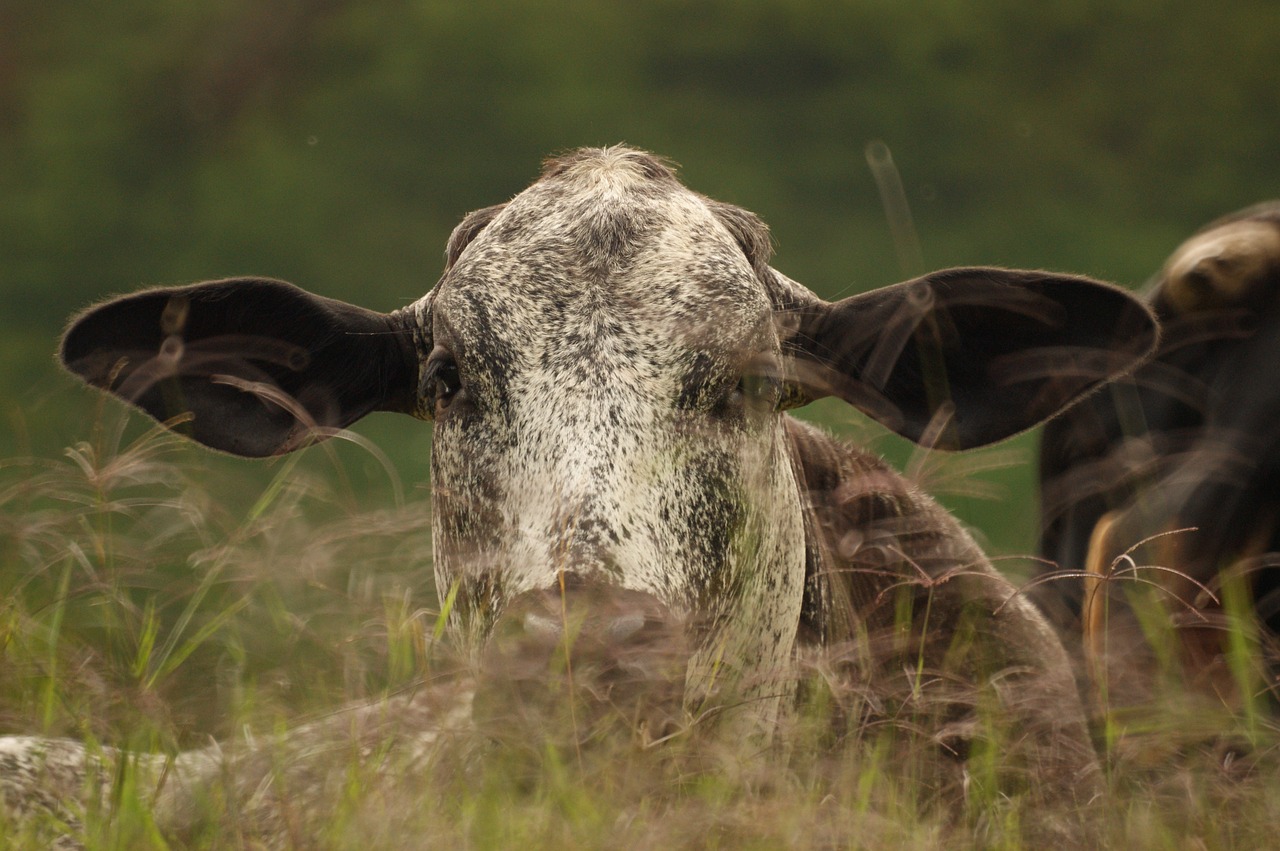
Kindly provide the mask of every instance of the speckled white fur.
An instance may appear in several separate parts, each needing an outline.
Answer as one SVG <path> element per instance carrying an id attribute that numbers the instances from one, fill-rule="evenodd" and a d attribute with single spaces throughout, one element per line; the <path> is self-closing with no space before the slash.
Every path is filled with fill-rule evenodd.
<path id="1" fill-rule="evenodd" d="M 524 591 L 555 587 L 558 571 L 569 570 L 656 595 L 678 613 L 714 606 L 697 614 L 718 624 L 702 653 L 729 658 L 745 672 L 785 671 L 795 636 L 803 590 L 805 553 L 800 501 L 781 419 L 770 406 L 733 423 L 717 422 L 707 399 L 679 406 L 690 379 L 693 352 L 702 354 L 712 393 L 732 392 L 744 369 L 782 357 L 770 297 L 735 238 L 705 200 L 670 178 L 654 179 L 633 152 L 615 148 L 573 164 L 518 195 L 467 246 L 436 288 L 417 307 L 422 324 L 430 323 L 432 344 L 455 349 L 469 406 L 466 415 L 445 414 L 436 423 L 432 470 L 435 493 L 435 561 L 439 587 L 469 586 L 501 589 L 467 612 L 477 638 L 507 600 Z M 715 546 L 728 556 L 718 561 L 700 543 L 723 527 L 734 531 Z M 705 657 L 692 670 L 708 669 Z"/>

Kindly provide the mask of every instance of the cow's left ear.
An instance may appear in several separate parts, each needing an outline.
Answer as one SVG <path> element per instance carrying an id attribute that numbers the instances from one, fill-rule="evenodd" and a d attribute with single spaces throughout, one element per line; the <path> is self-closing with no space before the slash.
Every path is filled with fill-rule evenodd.
<path id="1" fill-rule="evenodd" d="M 1119 288 L 1082 277 L 990 268 L 958 268 L 937 272 L 917 279 L 831 303 L 813 299 L 795 300 L 786 312 L 787 347 L 793 359 L 791 400 L 801 404 L 830 394 L 845 399 L 901 435 L 919 443 L 945 449 L 965 449 L 995 442 L 1039 424 L 1102 384 L 1136 367 L 1153 352 L 1159 337 L 1157 319 L 1139 300 Z"/>
<path id="2" fill-rule="evenodd" d="M 63 339 L 59 356 L 66 368 L 90 384 L 114 394 L 207 446 L 242 456 L 259 457 L 284 453 L 325 437 L 376 409 L 413 413 L 416 407 L 418 362 L 410 328 L 403 313 L 383 314 L 313 295 L 282 281 L 244 278 L 144 291 L 95 306 L 74 319 Z"/>

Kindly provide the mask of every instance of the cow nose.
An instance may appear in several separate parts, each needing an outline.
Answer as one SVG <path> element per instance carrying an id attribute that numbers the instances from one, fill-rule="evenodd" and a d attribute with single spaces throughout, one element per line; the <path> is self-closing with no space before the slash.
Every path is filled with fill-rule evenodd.
<path id="1" fill-rule="evenodd" d="M 660 624 L 660 618 L 655 618 L 639 610 L 632 612 L 621 612 L 612 617 L 605 618 L 600 627 L 600 633 L 605 641 L 620 644 L 645 628 Z M 525 612 L 524 620 L 520 625 L 523 634 L 533 640 L 561 641 L 568 618 L 561 618 L 542 612 Z"/>
<path id="2" fill-rule="evenodd" d="M 670 733 L 681 717 L 686 669 L 690 654 L 684 620 L 652 594 L 589 582 L 566 576 L 563 586 L 525 593 L 512 600 L 496 623 L 482 657 L 476 703 L 477 720 L 505 737 L 530 725 L 544 741 L 556 727 L 556 720 L 572 719 L 569 729 L 575 739 L 610 721 L 638 725 L 649 739 Z"/>
<path id="3" fill-rule="evenodd" d="M 666 620 L 660 612 L 647 611 L 637 604 L 635 608 L 602 612 L 592 619 L 598 621 L 599 637 L 607 644 L 616 646 L 639 634 L 643 629 L 661 630 Z M 557 613 L 545 611 L 545 607 L 538 607 L 543 610 L 525 610 L 517 631 L 509 627 L 504 631 L 510 634 L 517 634 L 526 640 L 536 642 L 559 643 L 564 639 L 566 628 L 572 622 L 565 612 Z M 591 612 L 581 612 L 583 619 L 592 618 Z M 575 613 L 581 610 L 575 605 Z"/>
<path id="4" fill-rule="evenodd" d="M 670 655 L 684 646 L 683 625 L 657 597 L 645 592 L 619 588 L 566 576 L 563 586 L 525 593 L 512 600 L 495 626 L 490 643 L 490 656 L 509 664 L 538 667 L 552 661 L 553 655 L 567 655 L 571 664 L 576 656 L 583 665 L 626 665 L 643 661 L 646 654 Z"/>

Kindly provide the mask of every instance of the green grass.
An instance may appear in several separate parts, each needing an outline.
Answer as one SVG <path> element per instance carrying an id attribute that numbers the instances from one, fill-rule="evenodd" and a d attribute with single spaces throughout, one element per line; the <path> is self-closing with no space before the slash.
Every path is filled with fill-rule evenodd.
<path id="1" fill-rule="evenodd" d="M 119 423 L 103 417 L 87 439 L 55 457 L 0 460 L 0 732 L 57 736 L 163 755 L 207 746 L 212 735 L 232 751 L 254 741 L 239 775 L 208 786 L 175 830 L 157 827 L 156 770 L 148 760 L 113 763 L 106 794 L 93 796 L 74 829 L 48 818 L 0 826 L 0 847 L 39 848 L 67 829 L 89 848 L 250 848 L 265 831 L 285 836 L 284 847 L 351 849 L 419 847 L 506 848 L 1022 848 L 1040 806 L 998 785 L 1004 732 L 997 713 L 979 712 L 967 764 L 945 757 L 947 709 L 927 671 L 910 671 L 893 686 L 844 657 L 817 655 L 802 666 L 802 703 L 773 744 L 725 733 L 719 712 L 684 713 L 665 725 L 637 723 L 633 706 L 592 704 L 589 670 L 576 671 L 580 682 L 550 675 L 537 699 L 513 700 L 498 683 L 473 731 L 413 757 L 413 733 L 420 718 L 443 718 L 470 681 L 449 645 L 432 579 L 428 504 L 420 489 L 406 497 L 392 475 L 360 500 L 353 499 L 340 456 L 320 446 L 277 463 L 262 477 L 223 463 L 158 429 L 127 440 Z M 1113 691 L 1099 709 L 1096 732 L 1106 777 L 1104 796 L 1085 817 L 1097 832 L 1079 843 L 1132 848 L 1257 848 L 1273 846 L 1280 821 L 1280 788 L 1274 782 L 1280 733 L 1261 693 L 1259 647 L 1240 596 L 1228 592 L 1229 669 L 1246 698 L 1231 705 L 1207 699 L 1182 685 L 1159 609 L 1132 602 L 1143 628 L 1125 634 L 1159 646 L 1131 665 L 1120 655 L 1112 676 L 1144 680 L 1138 709 Z M 323 732 L 301 744 L 280 735 L 306 720 Z M 357 700 L 375 707 L 358 722 L 329 711 Z M 264 777 L 272 779 L 270 795 L 254 797 Z"/>

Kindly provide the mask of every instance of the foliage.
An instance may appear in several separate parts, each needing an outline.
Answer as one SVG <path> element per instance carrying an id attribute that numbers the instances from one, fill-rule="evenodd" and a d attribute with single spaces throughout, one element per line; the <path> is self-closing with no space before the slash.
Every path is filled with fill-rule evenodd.
<path id="1" fill-rule="evenodd" d="M 1211 5 L 1184 0 L 1078 0 L 891 3 L 802 0 L 650 0 L 640 3 L 399 0 L 189 4 L 136 0 L 72 4 L 9 0 L 0 7 L 0 309 L 0 393 L 23 426 L 0 430 L 0 452 L 26 452 L 25 438 L 47 452 L 75 438 L 58 425 L 80 410 L 47 360 L 64 318 L 88 302 L 139 286 L 249 273 L 287 278 L 322 293 L 390 310 L 420 296 L 438 273 L 445 236 L 464 212 L 508 197 L 530 181 L 542 156 L 566 147 L 624 141 L 673 156 L 699 191 L 754 209 L 775 226 L 780 267 L 829 296 L 880 285 L 901 277 L 863 152 L 869 141 L 884 140 L 900 166 L 928 264 L 989 263 L 1063 269 L 1136 285 L 1194 226 L 1277 193 L 1274 163 L 1280 160 L 1280 114 L 1273 106 L 1280 10 L 1265 0 L 1239 0 Z M 971 511 L 1004 551 L 1029 547 L 1029 523 Z M 411 461 L 408 425 L 384 442 L 403 469 Z M 1007 478 L 1017 495 L 1030 487 L 1024 473 Z"/>
<path id="2" fill-rule="evenodd" d="M 589 670 L 577 656 L 574 678 L 559 679 L 554 659 L 541 699 L 516 701 L 500 675 L 475 716 L 479 735 L 439 749 L 424 763 L 397 762 L 418 721 L 404 718 L 421 695 L 451 688 L 458 662 L 430 639 L 439 623 L 425 549 L 426 502 L 380 487 L 386 506 L 354 509 L 343 480 L 347 465 L 316 447 L 247 490 L 244 513 L 222 506 L 231 482 L 164 431 L 120 443 L 118 424 L 110 421 L 59 458 L 14 458 L 0 464 L 0 555 L 7 567 L 0 607 L 0 728 L 167 754 L 206 746 L 213 733 L 230 749 L 246 739 L 265 749 L 273 799 L 299 826 L 302 846 L 362 849 L 444 845 L 468 847 L 787 848 L 1062 848 L 1062 838 L 1024 846 L 1027 825 L 1043 816 L 1043 801 L 995 792 L 993 777 L 1009 744 L 999 717 L 979 717 L 977 727 L 955 723 L 956 702 L 971 699 L 927 670 L 859 672 L 859 645 L 802 660 L 804 702 L 783 728 L 780 748 L 717 734 L 714 714 L 700 714 L 667 726 L 637 725 L 626 704 L 592 702 Z M 1096 836 L 1072 834 L 1080 847 L 1268 847 L 1280 804 L 1274 781 L 1280 731 L 1267 713 L 1215 704 L 1181 685 L 1174 662 L 1126 665 L 1115 672 L 1145 678 L 1150 690 L 1140 707 L 1104 707 L 1097 730 L 1106 773 L 1105 794 L 1087 814 Z M 86 810 L 78 836 L 91 848 L 253 847 L 255 828 L 263 826 L 262 795 L 245 796 L 243 811 L 213 791 L 177 836 L 156 827 L 153 779 L 139 757 L 112 772 L 118 793 Z M 319 749 L 306 742 L 301 754 L 273 741 L 275 733 L 327 718 L 338 722 L 323 810 L 302 792 Z M 0 825 L 0 844 L 35 848 L 66 829 L 49 820 Z M 386 707 L 359 748 L 334 706 L 367 699 Z M 966 764 L 949 756 L 968 749 Z"/>
<path id="3" fill-rule="evenodd" d="M 430 571 L 428 512 L 420 498 L 404 502 L 395 480 L 381 488 L 390 506 L 356 511 L 346 468 L 334 477 L 334 452 L 300 454 L 277 466 L 256 495 L 219 478 L 204 455 L 158 425 L 134 440 L 123 439 L 123 418 L 109 416 L 90 438 L 66 449 L 62 458 L 18 457 L 0 463 L 0 647 L 7 675 L 0 683 L 0 721 L 7 730 L 28 729 L 35 718 L 40 732 L 124 743 L 143 721 L 164 747 L 202 743 L 259 707 L 294 706 L 371 693 L 418 674 L 419 659 L 404 648 L 424 646 L 416 613 L 435 602 Z"/>

